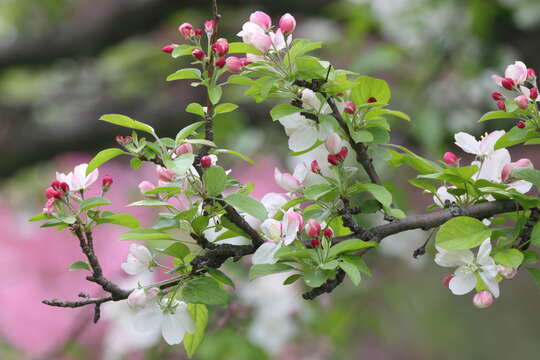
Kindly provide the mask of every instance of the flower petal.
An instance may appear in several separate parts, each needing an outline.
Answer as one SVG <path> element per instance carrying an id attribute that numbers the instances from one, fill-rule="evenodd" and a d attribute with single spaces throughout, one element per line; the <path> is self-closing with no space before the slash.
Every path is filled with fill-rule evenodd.
<path id="1" fill-rule="evenodd" d="M 480 152 L 480 146 L 478 141 L 471 135 L 463 132 L 458 132 L 460 133 L 455 134 L 454 139 L 455 137 L 455 144 L 461 148 L 464 151 L 468 153 L 475 154 L 479 154 Z"/>
<path id="2" fill-rule="evenodd" d="M 155 303 L 148 305 L 135 314 L 134 321 L 134 326 L 137 331 L 142 332 L 155 332 L 161 325 L 162 316 L 162 312 L 159 306 Z"/>
<path id="3" fill-rule="evenodd" d="M 499 297 L 500 293 L 499 285 L 496 278 L 496 268 L 495 270 L 495 274 L 493 277 L 493 271 L 480 271 L 479 274 L 481 278 L 487 287 L 494 297 Z"/>
<path id="4" fill-rule="evenodd" d="M 259 264 L 275 264 L 278 259 L 274 257 L 274 256 L 277 251 L 281 246 L 280 244 L 276 244 L 271 242 L 266 242 L 258 248 L 252 257 L 252 262 L 254 265 Z"/>
<path id="5" fill-rule="evenodd" d="M 493 260 L 489 255 L 491 253 L 492 247 L 490 240 L 490 238 L 486 238 L 482 243 L 479 248 L 477 256 L 477 263 L 481 265 L 490 265 Z"/>
<path id="6" fill-rule="evenodd" d="M 458 295 L 463 295 L 468 293 L 473 290 L 476 284 L 477 279 L 474 273 L 470 273 L 465 275 L 456 275 L 450 280 L 449 287 L 453 294 Z"/>
<path id="7" fill-rule="evenodd" d="M 162 335 L 166 342 L 170 345 L 180 344 L 184 337 L 186 330 L 183 323 L 179 320 L 176 314 L 164 313 L 162 320 Z"/>

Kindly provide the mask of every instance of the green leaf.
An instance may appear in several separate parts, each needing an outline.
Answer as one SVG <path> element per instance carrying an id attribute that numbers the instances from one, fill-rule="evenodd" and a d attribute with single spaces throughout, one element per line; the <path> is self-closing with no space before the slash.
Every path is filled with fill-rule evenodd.
<path id="1" fill-rule="evenodd" d="M 512 268 L 518 268 L 521 264 L 523 262 L 524 256 L 522 252 L 516 249 L 506 249 L 496 252 L 493 256 L 495 262 L 504 266 Z"/>
<path id="2" fill-rule="evenodd" d="M 295 152 L 291 152 L 291 156 L 299 156 L 307 153 L 313 150 L 323 144 L 324 144 L 324 141 L 317 139 L 313 145 L 304 150 L 299 151 Z"/>
<path id="3" fill-rule="evenodd" d="M 264 221 L 268 217 L 266 208 L 262 204 L 256 200 L 244 194 L 237 193 L 231 195 L 224 199 L 227 203 L 241 211 L 253 216 L 259 220 Z"/>
<path id="4" fill-rule="evenodd" d="M 527 268 L 527 270 L 532 277 L 537 286 L 540 288 L 540 270 L 535 268 Z"/>
<path id="5" fill-rule="evenodd" d="M 539 189 L 540 189 L 540 171 L 535 169 L 525 168 L 517 168 L 511 171 L 511 176 L 516 178 L 518 179 L 525 180 L 532 183 L 533 185 Z"/>
<path id="6" fill-rule="evenodd" d="M 386 81 L 379 79 L 369 77 L 365 76 L 362 76 L 355 80 L 358 85 L 352 89 L 352 98 L 354 102 L 358 105 L 363 104 L 367 102 L 369 98 L 373 97 L 380 103 L 388 103 L 391 97 L 390 89 Z"/>
<path id="7" fill-rule="evenodd" d="M 284 280 L 283 285 L 288 285 L 293 283 L 299 279 L 302 278 L 302 274 L 294 274 L 288 277 L 288 278 Z"/>
<path id="8" fill-rule="evenodd" d="M 498 110 L 499 111 L 491 111 L 485 114 L 480 118 L 479 122 L 482 122 L 495 119 L 511 119 L 516 117 L 511 113 L 507 112 Z"/>
<path id="9" fill-rule="evenodd" d="M 186 44 L 181 44 L 174 49 L 171 55 L 172 55 L 173 58 L 177 58 L 183 56 L 192 55 L 192 51 L 197 47 Z"/>
<path id="10" fill-rule="evenodd" d="M 201 80 L 201 73 L 199 69 L 193 68 L 186 68 L 179 70 L 172 74 L 167 77 L 166 81 L 172 81 L 186 79 L 196 79 Z"/>
<path id="11" fill-rule="evenodd" d="M 283 246 L 278 249 L 274 256 L 277 258 L 293 257 L 302 258 L 310 258 L 312 253 L 312 250 L 304 248 L 301 248 L 293 246 Z"/>
<path id="12" fill-rule="evenodd" d="M 214 279 L 207 277 L 196 277 L 188 282 L 183 289 L 182 292 L 183 297 L 186 302 L 194 304 L 201 304 L 223 306 L 228 304 L 230 297 L 229 293 L 220 287 L 218 283 Z"/>
<path id="13" fill-rule="evenodd" d="M 208 312 L 207 307 L 203 304 L 188 304 L 187 309 L 191 316 L 195 324 L 196 329 L 194 334 L 186 333 L 184 336 L 183 343 L 184 347 L 189 358 L 193 356 L 199 346 L 202 342 L 208 321 Z"/>
<path id="14" fill-rule="evenodd" d="M 339 263 L 339 267 L 344 271 L 351 280 L 355 286 L 358 286 L 361 280 L 361 276 L 359 271 L 357 267 L 353 264 L 345 261 Z"/>
<path id="15" fill-rule="evenodd" d="M 39 221 L 55 219 L 54 218 L 53 216 L 42 213 L 40 213 L 28 219 L 29 222 Z"/>
<path id="16" fill-rule="evenodd" d="M 245 161 L 254 166 L 258 166 L 256 162 L 246 155 L 236 151 L 228 149 L 216 149 L 215 152 L 220 153 L 225 153 L 237 156 L 238 157 Z"/>
<path id="17" fill-rule="evenodd" d="M 415 154 L 409 150 L 402 146 L 396 145 L 389 145 L 399 149 L 405 153 L 399 153 L 392 150 L 388 150 L 392 157 L 389 161 L 390 165 L 397 167 L 404 163 L 410 166 L 422 174 L 430 174 L 435 172 L 442 171 L 442 167 L 436 163 L 429 160 L 423 158 Z"/>
<path id="18" fill-rule="evenodd" d="M 105 163 L 114 158 L 123 154 L 128 154 L 122 150 L 118 148 L 110 148 L 101 151 L 97 154 L 94 157 L 88 164 L 86 172 L 86 177 L 94 170 Z"/>
<path id="19" fill-rule="evenodd" d="M 327 279 L 327 275 L 325 271 L 316 269 L 318 270 L 310 270 L 306 271 L 303 275 L 304 281 L 309 287 L 318 287 L 322 285 L 326 280 Z"/>
<path id="20" fill-rule="evenodd" d="M 206 121 L 200 121 L 191 124 L 185 127 L 178 132 L 175 138 L 175 142 L 178 144 L 179 143 L 184 139 L 185 139 L 193 133 L 198 130 L 198 128 L 202 126 L 205 122 Z"/>
<path id="21" fill-rule="evenodd" d="M 112 224 L 119 225 L 131 228 L 139 228 L 140 224 L 139 220 L 131 214 L 113 214 L 108 216 L 99 218 L 97 221 L 98 224 L 108 223 Z"/>
<path id="22" fill-rule="evenodd" d="M 125 127 L 146 132 L 155 135 L 154 129 L 150 126 L 144 123 L 134 120 L 127 116 L 118 114 L 106 114 L 101 116 L 99 120 L 108 122 L 116 125 Z"/>
<path id="23" fill-rule="evenodd" d="M 275 264 L 257 264 L 252 266 L 249 271 L 249 280 L 253 280 L 259 277 L 268 275 L 278 273 L 289 271 L 295 269 L 289 265 L 281 263 L 277 263 Z"/>
<path id="24" fill-rule="evenodd" d="M 526 265 L 534 264 L 539 261 L 540 256 L 535 251 L 531 250 L 525 250 L 524 252 L 523 250 L 524 258 L 521 264 Z"/>
<path id="25" fill-rule="evenodd" d="M 120 236 L 119 240 L 123 241 L 144 240 L 176 240 L 172 236 L 168 234 L 154 229 L 148 228 L 137 228 L 139 229 L 130 230 L 124 233 Z"/>
<path id="26" fill-rule="evenodd" d="M 358 239 L 350 239 L 348 240 L 342 241 L 336 244 L 331 247 L 328 253 L 328 258 L 333 258 L 342 253 L 351 252 L 357 251 L 366 248 L 378 246 L 376 242 L 368 241 L 368 242 Z"/>
<path id="27" fill-rule="evenodd" d="M 289 52 L 289 56 L 286 57 L 285 56 L 285 61 L 289 61 L 289 58 L 294 59 L 307 53 L 322 47 L 322 42 L 313 42 L 309 40 L 305 39 L 295 39 L 293 42 Z"/>
<path id="28" fill-rule="evenodd" d="M 134 206 L 155 207 L 162 207 L 160 206 L 169 207 L 175 207 L 169 203 L 159 200 L 152 199 L 148 199 L 146 200 L 142 200 L 135 202 L 132 203 L 126 206 L 130 207 Z"/>
<path id="29" fill-rule="evenodd" d="M 137 170 L 141 168 L 142 164 L 142 160 L 138 158 L 134 157 L 130 160 L 130 167 L 135 170 Z"/>
<path id="30" fill-rule="evenodd" d="M 209 196 L 217 196 L 221 194 L 225 189 L 228 178 L 225 171 L 222 167 L 218 166 L 212 166 L 205 170 L 202 177 L 204 186 Z"/>
<path id="31" fill-rule="evenodd" d="M 220 270 L 215 268 L 210 267 L 206 267 L 206 269 L 210 276 L 211 276 L 216 280 L 224 284 L 234 287 L 234 282 L 224 273 Z"/>
<path id="32" fill-rule="evenodd" d="M 187 255 L 191 252 L 190 251 L 188 247 L 182 243 L 178 242 L 175 242 L 175 243 L 171 245 L 164 249 L 158 249 L 159 252 L 176 258 L 182 259 Z"/>
<path id="33" fill-rule="evenodd" d="M 222 94 L 222 90 L 221 86 L 215 85 L 213 85 L 208 88 L 208 95 L 211 102 L 211 103 L 215 105 L 216 104 L 220 101 Z"/>
<path id="34" fill-rule="evenodd" d="M 273 120 L 274 121 L 278 120 L 288 115 L 290 115 L 294 113 L 297 113 L 302 111 L 303 110 L 295 106 L 288 104 L 278 104 L 271 109 L 270 113 Z"/>
<path id="35" fill-rule="evenodd" d="M 101 206 L 106 205 L 110 205 L 111 203 L 110 201 L 104 198 L 98 197 L 93 197 L 83 200 L 80 204 L 80 210 L 78 211 L 82 212 L 92 208 Z"/>
<path id="36" fill-rule="evenodd" d="M 229 44 L 229 51 L 227 51 L 231 54 L 240 53 L 248 53 L 257 55 L 261 55 L 261 53 L 253 46 L 247 43 L 241 42 L 232 42 L 230 43 Z"/>
<path id="37" fill-rule="evenodd" d="M 230 103 L 224 103 L 216 106 L 216 107 L 214 110 L 214 114 L 216 115 L 228 113 L 233 111 L 237 109 L 238 107 L 238 105 Z"/>
<path id="38" fill-rule="evenodd" d="M 204 139 L 185 139 L 184 142 L 187 143 L 205 145 L 211 147 L 217 147 L 215 143 L 211 141 Z"/>
<path id="39" fill-rule="evenodd" d="M 187 153 L 181 155 L 177 157 L 173 160 L 168 160 L 164 161 L 165 166 L 170 170 L 179 175 L 183 175 L 190 169 L 193 164 L 196 156 L 192 153 Z"/>
<path id="40" fill-rule="evenodd" d="M 532 231 L 531 234 L 531 245 L 532 245 L 537 248 L 540 248 L 540 222 L 537 222 L 534 226 Z"/>
<path id="41" fill-rule="evenodd" d="M 331 192 L 336 188 L 332 185 L 322 183 L 324 184 L 318 184 L 312 185 L 308 187 L 304 190 L 304 195 L 307 199 L 312 200 L 317 200 Z"/>
<path id="42" fill-rule="evenodd" d="M 442 248 L 448 250 L 464 250 L 473 248 L 479 245 L 485 240 L 491 236 L 491 230 L 479 220 L 475 218 L 462 216 L 451 219 L 441 226 L 436 236 L 436 244 Z"/>
<path id="43" fill-rule="evenodd" d="M 528 131 L 525 129 L 521 129 L 515 126 L 510 129 L 510 131 L 505 133 L 503 136 L 498 139 L 494 147 L 495 150 L 512 146 L 523 142 L 528 139 Z"/>
<path id="44" fill-rule="evenodd" d="M 360 272 L 364 273 L 369 276 L 373 276 L 369 268 L 365 262 L 360 256 L 350 255 L 345 255 L 341 257 L 343 261 L 352 264 L 356 266 Z"/>
<path id="45" fill-rule="evenodd" d="M 388 207 L 392 204 L 392 196 L 390 192 L 383 186 L 371 183 L 357 183 L 352 186 L 348 189 L 352 193 L 367 192 L 371 193 L 376 200 L 380 202 L 383 206 Z"/>
<path id="46" fill-rule="evenodd" d="M 198 103 L 190 103 L 186 108 L 185 110 L 186 112 L 194 114 L 204 118 L 205 116 L 205 112 L 203 106 Z"/>
<path id="47" fill-rule="evenodd" d="M 87 263 L 83 261 L 77 261 L 70 265 L 69 270 L 69 271 L 82 270 L 88 270 L 90 271 L 91 269 L 88 263 Z"/>

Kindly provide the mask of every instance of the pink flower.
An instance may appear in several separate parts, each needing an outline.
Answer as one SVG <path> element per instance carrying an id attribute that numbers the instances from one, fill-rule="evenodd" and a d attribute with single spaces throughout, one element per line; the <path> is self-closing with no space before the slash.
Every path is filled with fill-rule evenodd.
<path id="1" fill-rule="evenodd" d="M 497 265 L 497 270 L 501 276 L 503 276 L 506 280 L 510 280 L 514 278 L 516 275 L 518 270 L 515 268 L 506 267 L 502 265 Z"/>
<path id="2" fill-rule="evenodd" d="M 103 177 L 102 182 L 102 186 L 104 189 L 108 189 L 112 184 L 113 182 L 113 178 L 110 176 L 107 175 Z"/>
<path id="3" fill-rule="evenodd" d="M 288 223 L 294 223 L 294 221 L 298 222 L 298 231 L 301 231 L 304 227 L 304 220 L 302 216 L 298 213 L 293 211 L 288 211 L 290 212 L 287 212 Z"/>
<path id="4" fill-rule="evenodd" d="M 98 169 L 93 170 L 87 177 L 86 172 L 88 164 L 84 163 L 76 166 L 73 171 L 67 174 L 60 173 L 56 173 L 56 179 L 61 182 L 65 182 L 69 187 L 70 191 L 82 191 L 88 189 L 98 178 L 99 174 Z"/>
<path id="5" fill-rule="evenodd" d="M 48 198 L 45 205 L 43 209 L 43 213 L 48 214 L 46 215 L 51 215 L 54 208 L 54 197 L 52 198 Z"/>
<path id="6" fill-rule="evenodd" d="M 203 60 L 205 56 L 205 52 L 200 49 L 197 48 L 192 51 L 192 56 L 198 60 Z"/>
<path id="7" fill-rule="evenodd" d="M 478 292 L 474 295 L 473 300 L 473 304 L 478 308 L 485 308 L 491 306 L 493 302 L 493 295 L 488 291 L 484 290 L 479 292 Z"/>
<path id="8" fill-rule="evenodd" d="M 247 43 L 253 46 L 262 53 L 266 53 L 270 49 L 272 45 L 272 40 L 269 35 L 266 34 L 264 29 L 256 23 L 251 22 L 247 22 L 243 24 L 242 30 L 237 35 L 243 38 L 243 42 Z"/>
<path id="9" fill-rule="evenodd" d="M 518 85 L 523 83 L 527 80 L 528 74 L 528 70 L 525 64 L 521 61 L 517 61 L 513 64 L 508 66 L 506 69 L 504 78 L 497 75 L 493 75 L 492 78 L 496 84 L 510 90 L 517 84 Z"/>
<path id="10" fill-rule="evenodd" d="M 220 57 L 222 57 L 228 53 L 229 47 L 228 41 L 224 38 L 220 38 L 219 40 L 218 38 L 214 44 L 212 44 L 212 50 Z"/>
<path id="11" fill-rule="evenodd" d="M 161 50 L 166 53 L 172 53 L 174 50 L 178 45 L 174 44 L 171 44 L 163 46 Z"/>
<path id="12" fill-rule="evenodd" d="M 263 29 L 267 31 L 268 30 L 269 30 L 272 24 L 271 23 L 271 19 L 269 15 L 261 11 L 256 11 L 250 15 L 249 21 L 258 25 Z"/>
<path id="13" fill-rule="evenodd" d="M 237 57 L 233 56 L 231 56 L 226 59 L 226 65 L 228 70 L 233 73 L 240 73 L 242 70 L 242 60 Z"/>
<path id="14" fill-rule="evenodd" d="M 283 173 L 277 168 L 275 168 L 274 175 L 275 182 L 282 188 L 290 192 L 300 192 L 303 186 L 302 183 L 305 178 L 307 174 L 308 170 L 305 164 L 301 163 L 295 169 L 294 174 L 287 173 Z"/>
<path id="15" fill-rule="evenodd" d="M 193 26 L 189 23 L 184 23 L 179 26 L 179 31 L 185 39 L 188 39 L 194 36 L 194 30 Z"/>
<path id="16" fill-rule="evenodd" d="M 272 41 L 270 36 L 263 34 L 254 34 L 252 38 L 250 43 L 258 50 L 262 53 L 264 54 L 268 52 L 272 45 Z"/>
<path id="17" fill-rule="evenodd" d="M 192 144 L 188 143 L 184 143 L 176 148 L 175 150 L 175 154 L 179 156 L 188 153 L 193 153 L 193 148 Z"/>
<path id="18" fill-rule="evenodd" d="M 287 13 L 280 18 L 279 23 L 279 27 L 281 31 L 282 31 L 284 35 L 288 35 L 295 31 L 296 25 L 296 20 L 291 14 Z"/>
<path id="19" fill-rule="evenodd" d="M 208 20 L 204 22 L 204 28 L 207 35 L 210 38 L 214 31 L 216 23 L 213 19 L 212 20 Z"/>
<path id="20" fill-rule="evenodd" d="M 504 98 L 503 94 L 502 94 L 499 92 L 493 92 L 491 96 L 493 99 L 493 100 L 497 101 L 499 100 L 503 100 Z"/>
<path id="21" fill-rule="evenodd" d="M 530 81 L 534 81 L 536 78 L 536 73 L 534 69 L 530 68 L 528 68 L 527 71 L 527 80 Z"/>
<path id="22" fill-rule="evenodd" d="M 142 181 L 138 186 L 139 189 L 142 194 L 145 195 L 146 193 L 147 192 L 152 190 L 155 189 L 155 185 L 148 181 Z"/>
<path id="23" fill-rule="evenodd" d="M 160 180 L 164 182 L 171 182 L 175 180 L 177 176 L 177 174 L 170 170 L 166 168 L 159 165 L 157 165 L 156 168 L 156 172 Z"/>
<path id="24" fill-rule="evenodd" d="M 514 100 L 514 101 L 518 106 L 521 109 L 525 110 L 528 108 L 529 102 L 528 98 L 524 95 L 518 95 Z"/>
<path id="25" fill-rule="evenodd" d="M 451 165 L 457 162 L 458 160 L 457 156 L 452 152 L 446 152 L 443 156 L 443 160 L 446 164 Z"/>
<path id="26" fill-rule="evenodd" d="M 325 145 L 326 148 L 329 153 L 334 155 L 339 153 L 343 145 L 343 142 L 340 136 L 336 133 L 332 133 L 326 138 Z"/>
<path id="27" fill-rule="evenodd" d="M 309 220 L 308 221 L 306 227 L 306 232 L 308 236 L 312 237 L 316 237 L 320 235 L 321 229 L 321 225 L 317 220 L 311 219 Z"/>
<path id="28" fill-rule="evenodd" d="M 534 167 L 530 159 L 525 158 L 517 161 L 506 164 L 502 169 L 501 178 L 503 182 L 507 183 L 511 177 L 511 173 L 514 169 L 525 168 L 534 168 Z"/>

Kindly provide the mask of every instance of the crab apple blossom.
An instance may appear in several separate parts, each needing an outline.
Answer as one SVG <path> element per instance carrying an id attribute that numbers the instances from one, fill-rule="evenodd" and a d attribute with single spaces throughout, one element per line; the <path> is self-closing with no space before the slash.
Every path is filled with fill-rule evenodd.
<path id="1" fill-rule="evenodd" d="M 161 50 L 166 53 L 171 54 L 178 45 L 176 44 L 169 44 L 162 47 Z"/>
<path id="2" fill-rule="evenodd" d="M 303 182 L 308 172 L 307 166 L 303 163 L 299 163 L 295 168 L 293 174 L 287 173 L 283 173 L 277 168 L 275 168 L 274 173 L 274 179 L 277 185 L 283 189 L 290 192 L 296 192 L 300 191 L 303 187 Z"/>
<path id="3" fill-rule="evenodd" d="M 497 270 L 501 276 L 507 280 L 511 280 L 517 275 L 518 269 L 516 268 L 507 267 L 502 265 L 497 265 Z"/>
<path id="4" fill-rule="evenodd" d="M 49 199 L 61 199 L 62 197 L 62 193 L 56 190 L 52 187 L 50 187 L 46 189 L 45 194 L 48 200 Z"/>
<path id="5" fill-rule="evenodd" d="M 323 235 L 327 238 L 331 238 L 333 237 L 334 233 L 332 229 L 328 227 L 324 230 Z"/>
<path id="6" fill-rule="evenodd" d="M 127 302 L 130 307 L 134 309 L 141 309 L 145 307 L 150 302 L 155 300 L 160 291 L 159 288 L 154 287 L 149 289 L 139 288 L 135 289 L 128 297 Z"/>
<path id="7" fill-rule="evenodd" d="M 356 110 L 356 105 L 351 101 L 345 101 L 345 105 L 344 112 L 350 114 L 354 114 Z"/>
<path id="8" fill-rule="evenodd" d="M 458 160 L 458 157 L 452 152 L 446 152 L 443 156 L 443 160 L 446 164 L 451 165 L 455 164 Z"/>
<path id="9" fill-rule="evenodd" d="M 172 182 L 176 179 L 178 175 L 174 172 L 170 170 L 165 167 L 158 165 L 156 167 L 156 173 L 161 181 L 166 182 Z"/>
<path id="10" fill-rule="evenodd" d="M 240 73 L 242 70 L 242 62 L 240 58 L 233 56 L 231 56 L 226 59 L 226 64 L 228 71 L 232 72 L 233 73 Z"/>
<path id="11" fill-rule="evenodd" d="M 113 178 L 110 176 L 107 175 L 103 177 L 102 182 L 102 186 L 103 192 L 104 192 L 108 191 L 110 187 L 113 183 Z"/>
<path id="12" fill-rule="evenodd" d="M 211 37 L 215 29 L 216 24 L 215 20 L 211 19 L 204 22 L 204 28 L 206 33 L 209 39 Z"/>
<path id="13" fill-rule="evenodd" d="M 121 267 L 127 274 L 132 275 L 137 275 L 142 273 L 148 269 L 153 261 L 153 257 L 151 253 L 145 246 L 136 244 L 131 244 L 126 262 L 122 263 Z"/>
<path id="14" fill-rule="evenodd" d="M 124 146 L 132 142 L 132 140 L 131 136 L 125 136 L 127 137 L 120 136 L 116 136 L 116 140 L 119 144 Z"/>
<path id="15" fill-rule="evenodd" d="M 505 71 L 504 78 L 493 74 L 492 78 L 496 84 L 505 88 L 509 90 L 512 90 L 514 86 L 524 83 L 527 79 L 528 75 L 528 71 L 526 66 L 522 61 L 517 61 L 513 64 L 508 66 Z"/>
<path id="16" fill-rule="evenodd" d="M 493 301 L 493 295 L 488 291 L 484 290 L 476 293 L 473 298 L 473 303 L 475 307 L 480 308 L 486 308 L 492 305 Z"/>
<path id="17" fill-rule="evenodd" d="M 338 153 L 337 156 L 339 161 L 341 162 L 345 160 L 348 154 L 349 149 L 345 146 L 342 146 L 342 147 Z"/>
<path id="18" fill-rule="evenodd" d="M 155 189 L 155 185 L 148 181 L 141 181 L 143 182 L 139 183 L 138 187 L 141 193 L 141 194 L 146 195 L 147 192 L 152 190 Z"/>
<path id="19" fill-rule="evenodd" d="M 316 238 L 314 238 L 310 240 L 310 244 L 313 249 L 314 247 L 314 249 L 319 247 L 321 243 L 320 239 Z"/>
<path id="20" fill-rule="evenodd" d="M 491 96 L 493 99 L 493 100 L 497 101 L 502 100 L 504 99 L 504 95 L 499 92 L 493 92 Z"/>
<path id="21" fill-rule="evenodd" d="M 196 38 L 200 38 L 202 36 L 203 32 L 201 29 L 195 29 L 194 31 L 194 35 Z"/>
<path id="22" fill-rule="evenodd" d="M 250 15 L 249 20 L 252 23 L 256 24 L 262 28 L 264 30 L 268 30 L 271 28 L 272 24 L 271 17 L 267 14 L 264 12 L 260 11 L 256 11 Z"/>
<path id="23" fill-rule="evenodd" d="M 496 104 L 499 110 L 503 110 L 502 111 L 506 110 L 506 105 L 505 101 L 501 100 L 500 100 L 496 102 Z"/>
<path id="24" fill-rule="evenodd" d="M 340 164 L 341 162 L 338 156 L 333 154 L 329 154 L 327 157 L 327 160 L 329 164 L 335 166 Z"/>
<path id="25" fill-rule="evenodd" d="M 193 48 L 192 55 L 193 57 L 198 60 L 203 60 L 205 57 L 205 53 L 201 49 L 195 48 L 194 50 Z"/>
<path id="26" fill-rule="evenodd" d="M 213 164 L 212 158 L 208 155 L 204 156 L 200 159 L 200 164 L 203 169 L 206 169 L 212 166 Z"/>
<path id="27" fill-rule="evenodd" d="M 530 68 L 528 68 L 527 71 L 527 80 L 530 81 L 535 81 L 536 79 L 536 73 L 534 69 Z"/>
<path id="28" fill-rule="evenodd" d="M 54 180 L 51 184 L 51 186 L 54 190 L 59 191 L 63 193 L 68 193 L 70 189 L 69 190 L 69 186 L 67 183 L 58 181 L 59 180 Z"/>
<path id="29" fill-rule="evenodd" d="M 527 97 L 523 95 L 518 95 L 514 100 L 514 101 L 519 108 L 524 110 L 528 108 L 529 102 L 528 98 Z"/>
<path id="30" fill-rule="evenodd" d="M 340 152 L 343 145 L 343 142 L 340 136 L 336 133 L 332 133 L 326 138 L 325 142 L 325 146 L 327 150 L 330 154 L 337 154 Z"/>
<path id="31" fill-rule="evenodd" d="M 283 15 L 282 16 L 279 21 L 279 27 L 281 31 L 284 35 L 288 35 L 295 31 L 296 26 L 296 22 L 295 18 L 291 14 L 287 13 Z"/>
<path id="32" fill-rule="evenodd" d="M 522 129 L 526 127 L 526 123 L 522 121 L 518 121 L 516 124 L 516 127 L 520 128 L 521 129 Z"/>
<path id="33" fill-rule="evenodd" d="M 179 145 L 175 150 L 175 154 L 178 156 L 188 153 L 193 153 L 193 148 L 192 144 L 188 143 L 186 143 Z"/>
<path id="34" fill-rule="evenodd" d="M 54 208 L 54 202 L 55 198 L 54 197 L 52 198 L 48 198 L 45 205 L 43 209 L 43 213 L 44 213 L 50 216 L 51 215 Z"/>
<path id="35" fill-rule="evenodd" d="M 297 216 L 286 214 L 281 221 L 270 219 L 265 220 L 261 225 L 261 230 L 262 232 L 268 240 L 257 249 L 253 255 L 252 260 L 252 264 L 272 264 L 276 263 L 278 259 L 274 255 L 282 246 L 291 244 L 295 239 L 300 229 L 301 224 Z"/>
<path id="36" fill-rule="evenodd" d="M 511 178 L 511 173 L 514 169 L 527 168 L 531 169 L 534 168 L 534 167 L 530 159 L 524 158 L 514 162 L 508 163 L 502 168 L 501 177 L 503 182 L 508 182 Z"/>
<path id="37" fill-rule="evenodd" d="M 322 227 L 320 223 L 317 220 L 311 219 L 307 221 L 306 228 L 306 232 L 308 236 L 312 237 L 316 237 L 320 235 Z"/>
<path id="38" fill-rule="evenodd" d="M 216 41 L 212 46 L 212 51 L 213 51 L 220 57 L 222 57 L 227 54 L 229 50 L 229 46 L 228 41 L 224 38 L 220 38 L 216 40 Z"/>
<path id="39" fill-rule="evenodd" d="M 316 174 L 320 174 L 321 172 L 319 165 L 317 160 L 313 160 L 311 163 L 311 171 Z"/>
<path id="40" fill-rule="evenodd" d="M 535 100 L 537 99 L 539 94 L 538 89 L 539 88 L 533 87 L 535 88 L 531 88 L 530 91 L 529 98 L 533 100 Z"/>
<path id="41" fill-rule="evenodd" d="M 218 68 L 222 68 L 224 67 L 226 63 L 226 59 L 223 57 L 216 59 L 215 64 L 216 67 Z"/>
<path id="42" fill-rule="evenodd" d="M 188 39 L 194 36 L 194 26 L 189 23 L 184 23 L 180 25 L 178 29 L 179 31 L 185 39 Z"/>
<path id="43" fill-rule="evenodd" d="M 61 182 L 68 184 L 70 191 L 83 191 L 87 189 L 98 179 L 99 173 L 97 169 L 93 170 L 90 174 L 86 175 L 86 171 L 88 167 L 88 164 L 84 163 L 76 166 L 73 171 L 67 174 L 61 173 L 56 173 L 56 179 Z"/>
<path id="44" fill-rule="evenodd" d="M 192 334 L 195 333 L 196 326 L 187 308 L 187 304 L 183 301 L 163 299 L 161 305 L 155 302 L 147 305 L 136 314 L 134 320 L 134 326 L 136 330 L 144 334 L 151 333 L 157 331 L 161 332 L 163 339 L 170 345 L 180 344 L 183 340 L 186 333 Z"/>

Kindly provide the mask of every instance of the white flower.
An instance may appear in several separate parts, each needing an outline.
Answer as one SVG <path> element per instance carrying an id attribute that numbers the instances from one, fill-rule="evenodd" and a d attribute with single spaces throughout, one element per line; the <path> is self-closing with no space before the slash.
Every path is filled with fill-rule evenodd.
<path id="1" fill-rule="evenodd" d="M 498 150 L 494 150 L 494 146 L 498 139 L 505 134 L 505 130 L 497 130 L 499 131 L 494 131 L 482 137 L 480 141 L 476 140 L 476 138 L 469 134 L 462 132 L 455 134 L 455 144 L 461 148 L 466 152 L 477 156 L 481 158 L 488 157 L 497 151 L 504 150 L 502 149 Z"/>
<path id="2" fill-rule="evenodd" d="M 284 245 L 290 245 L 295 240 L 296 236 L 300 229 L 301 225 L 299 218 L 294 212 L 287 212 L 282 221 L 274 220 L 276 219 L 268 219 L 263 222 L 260 229 L 269 240 L 259 247 L 254 254 L 252 258 L 252 264 L 272 264 L 276 263 L 278 259 L 274 257 L 275 253 Z"/>
<path id="3" fill-rule="evenodd" d="M 128 274 L 132 275 L 136 275 L 142 273 L 148 269 L 153 258 L 151 253 L 145 246 L 136 244 L 132 244 L 130 247 L 129 254 L 126 261 L 121 266 L 124 271 Z"/>
<path id="4" fill-rule="evenodd" d="M 284 127 L 286 135 L 289 137 L 288 144 L 290 150 L 297 152 L 307 149 L 313 145 L 318 138 L 319 133 L 315 121 L 308 119 L 299 113 L 295 113 L 283 117 L 278 120 Z"/>
<path id="5" fill-rule="evenodd" d="M 498 273 L 496 263 L 489 255 L 492 249 L 489 237 L 480 245 L 476 259 L 471 250 L 462 250 L 456 251 L 443 249 L 438 246 L 436 246 L 438 252 L 435 257 L 435 262 L 439 265 L 445 267 L 459 267 L 455 270 L 454 275 L 449 284 L 449 287 L 453 294 L 458 295 L 463 295 L 469 292 L 475 288 L 478 274 L 489 290 L 495 297 L 499 297 L 499 286 L 496 278 Z"/>
<path id="6" fill-rule="evenodd" d="M 165 299 L 162 302 L 163 309 L 158 303 L 151 303 L 141 310 L 135 315 L 134 324 L 136 330 L 144 333 L 148 332 L 151 333 L 157 330 L 161 330 L 162 336 L 169 345 L 173 345 L 181 343 L 186 332 L 192 334 L 195 332 L 196 328 L 193 320 L 187 309 L 187 304 L 181 301 L 173 300 L 170 306 L 167 306 L 169 300 Z"/>
<path id="7" fill-rule="evenodd" d="M 144 308 L 147 304 L 155 299 L 159 292 L 159 288 L 154 287 L 147 290 L 143 288 L 138 288 L 132 291 L 127 300 L 128 305 L 133 309 Z"/>
<path id="8" fill-rule="evenodd" d="M 68 174 L 60 173 L 56 173 L 56 178 L 58 181 L 67 183 L 69 185 L 70 191 L 78 191 L 87 189 L 90 186 L 96 181 L 99 175 L 98 169 L 93 170 L 87 177 L 86 172 L 88 164 L 84 163 L 76 166 L 73 172 L 69 172 Z"/>
<path id="9" fill-rule="evenodd" d="M 447 200 L 451 203 L 457 202 L 456 197 L 448 192 L 449 189 L 456 188 L 453 186 L 448 187 L 444 186 L 442 186 L 437 189 L 436 195 L 433 198 L 435 204 L 443 208 L 445 207 L 445 204 Z"/>
<path id="10" fill-rule="evenodd" d="M 300 163 L 296 166 L 292 175 L 289 173 L 283 173 L 277 168 L 275 168 L 274 175 L 275 180 L 276 184 L 285 190 L 291 192 L 297 192 L 301 190 L 303 186 L 302 184 L 306 177 L 309 171 L 305 163 Z"/>

